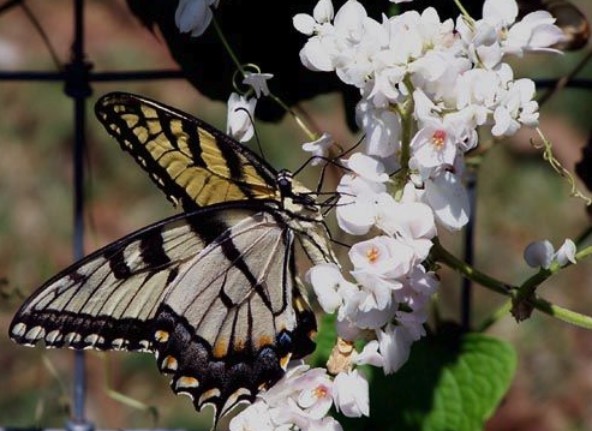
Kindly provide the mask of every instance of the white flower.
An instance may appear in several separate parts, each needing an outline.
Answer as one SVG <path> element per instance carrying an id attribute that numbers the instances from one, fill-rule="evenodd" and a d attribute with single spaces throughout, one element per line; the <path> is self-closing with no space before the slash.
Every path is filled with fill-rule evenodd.
<path id="1" fill-rule="evenodd" d="M 316 31 L 321 31 L 323 25 L 331 22 L 334 16 L 334 12 L 333 5 L 331 0 L 319 0 L 319 1 L 313 10 L 313 15 L 311 16 L 303 13 L 295 15 L 293 18 L 293 24 L 297 31 L 309 36 L 313 35 Z"/>
<path id="2" fill-rule="evenodd" d="M 434 272 L 430 271 L 431 272 L 426 271 L 422 265 L 417 265 L 409 275 L 408 279 L 408 283 L 411 288 L 417 293 L 428 297 L 435 293 L 439 286 L 439 280 Z"/>
<path id="3" fill-rule="evenodd" d="M 313 158 L 314 158 L 311 163 L 314 166 L 320 164 L 326 156 L 328 150 L 334 142 L 334 140 L 331 134 L 325 131 L 319 138 L 313 141 L 304 143 L 302 146 L 303 151 L 310 152 Z"/>
<path id="4" fill-rule="evenodd" d="M 333 6 L 331 0 L 320 0 L 314 9 L 313 16 L 305 14 L 298 14 L 293 17 L 293 26 L 300 32 L 311 37 L 300 51 L 300 59 L 304 66 L 313 71 L 330 71 L 334 70 L 333 57 L 336 50 L 334 32 L 334 27 L 330 22 L 333 18 Z"/>
<path id="5" fill-rule="evenodd" d="M 402 241 L 388 236 L 378 236 L 371 239 L 354 244 L 350 249 L 348 255 L 353 264 L 355 273 L 353 271 L 354 277 L 361 272 L 373 274 L 382 278 L 395 279 L 405 276 L 411 269 L 415 262 L 415 255 L 414 250 Z"/>
<path id="6" fill-rule="evenodd" d="M 566 39 L 566 37 L 562 30 L 554 24 L 555 19 L 549 12 L 540 10 L 527 14 L 521 21 L 516 23 L 509 29 L 505 43 L 503 43 L 504 51 L 512 54 L 521 55 L 523 51 L 534 51 L 561 52 L 557 50 L 548 48 L 553 45 Z"/>
<path id="7" fill-rule="evenodd" d="M 309 422 L 308 428 L 302 428 L 301 431 L 343 431 L 342 427 L 333 417 L 327 416 L 320 420 L 314 421 Z M 284 430 L 287 431 L 292 431 L 292 428 Z M 276 430 L 279 431 L 284 431 L 282 430 Z"/>
<path id="8" fill-rule="evenodd" d="M 228 100 L 227 127 L 227 133 L 236 139 L 241 142 L 245 142 L 251 139 L 254 134 L 253 120 L 254 114 L 254 110 L 256 105 L 257 99 L 253 98 L 248 100 L 243 96 L 232 92 Z"/>
<path id="9" fill-rule="evenodd" d="M 377 226 L 391 236 L 397 235 L 406 239 L 432 239 L 436 234 L 436 227 L 433 212 L 429 206 L 420 202 L 397 202 L 392 198 L 385 201 L 382 206 L 377 207 L 378 213 Z"/>
<path id="10" fill-rule="evenodd" d="M 320 305 L 326 313 L 333 313 L 337 308 L 341 306 L 345 295 L 350 292 L 352 287 L 357 290 L 354 284 L 344 279 L 337 265 L 331 263 L 317 264 L 308 270 L 306 277 L 307 281 L 312 285 Z"/>
<path id="11" fill-rule="evenodd" d="M 483 106 L 487 108 L 491 108 L 495 105 L 500 86 L 498 75 L 494 71 L 482 69 L 473 69 L 460 76 L 456 83 L 456 88 L 457 108 L 461 108 L 472 105 L 476 105 Z"/>
<path id="12" fill-rule="evenodd" d="M 380 24 L 367 16 L 367 13 L 362 4 L 356 0 L 347 0 L 337 13 L 334 20 L 335 36 L 338 42 L 334 58 L 336 74 L 344 82 L 362 89 L 365 85 L 366 79 L 373 73 L 373 57 L 380 49 L 386 41 L 384 31 Z"/>
<path id="13" fill-rule="evenodd" d="M 303 65 L 310 70 L 315 71 L 333 71 L 335 67 L 334 66 L 329 44 L 323 43 L 323 39 L 319 36 L 315 36 L 308 40 L 299 53 L 300 59 Z"/>
<path id="14" fill-rule="evenodd" d="M 370 329 L 375 330 L 382 327 L 393 319 L 395 314 L 398 303 L 392 300 L 392 292 L 385 289 L 382 290 L 389 294 L 390 305 L 382 309 L 378 308 L 378 301 L 377 296 L 373 291 L 379 291 L 380 280 L 367 288 L 363 286 L 364 290 L 359 291 L 346 300 L 340 312 L 343 315 L 341 327 L 338 327 L 339 334 L 343 339 L 351 338 L 351 333 L 359 337 L 359 329 Z M 353 331 L 353 327 L 358 328 L 358 335 Z M 352 327 L 347 326 L 347 322 L 351 323 Z"/>
<path id="15" fill-rule="evenodd" d="M 382 183 L 389 181 L 389 178 L 385 171 L 384 165 L 378 160 L 372 157 L 370 157 L 362 153 L 355 153 L 347 160 L 343 161 L 344 166 L 351 170 L 355 174 L 359 177 L 369 182 Z"/>
<path id="16" fill-rule="evenodd" d="M 495 27 L 504 27 L 513 24 L 518 14 L 518 6 L 516 0 L 486 0 L 483 5 L 483 19 Z"/>
<path id="17" fill-rule="evenodd" d="M 363 365 L 367 364 L 379 367 L 383 367 L 383 359 L 378 351 L 379 345 L 378 341 L 372 340 L 365 345 L 362 351 L 355 356 L 352 362 L 357 365 Z"/>
<path id="18" fill-rule="evenodd" d="M 452 165 L 456 156 L 457 149 L 456 144 L 456 138 L 452 129 L 448 128 L 440 122 L 434 121 L 427 124 L 416 133 L 411 142 L 412 156 L 416 165 L 421 168 L 432 168 Z"/>
<path id="19" fill-rule="evenodd" d="M 396 316 L 398 326 L 404 329 L 410 339 L 411 344 L 426 335 L 425 325 L 428 316 L 425 307 L 428 298 L 424 298 L 423 307 L 417 309 L 410 312 L 398 312 Z"/>
<path id="20" fill-rule="evenodd" d="M 343 176 L 336 190 L 341 196 L 337 203 L 336 215 L 339 226 L 346 232 L 355 235 L 366 234 L 376 221 L 377 207 L 382 204 L 384 200 L 390 198 L 386 192 L 386 183 L 390 179 L 384 171 L 384 166 L 380 161 L 360 153 L 356 153 L 343 163 L 353 172 Z"/>
<path id="21" fill-rule="evenodd" d="M 206 30 L 210 23 L 213 16 L 210 6 L 217 6 L 219 0 L 180 0 L 175 13 L 175 23 L 179 29 L 180 32 L 184 33 L 191 32 L 191 36 L 198 37 Z"/>
<path id="22" fill-rule="evenodd" d="M 346 302 L 346 312 L 349 318 L 353 320 L 355 324 L 361 327 L 373 326 L 383 326 L 376 323 L 381 321 L 390 314 L 390 311 L 386 313 L 379 313 L 384 310 L 390 310 L 394 305 L 393 296 L 393 292 L 404 287 L 401 282 L 393 278 L 388 278 L 372 272 L 363 270 L 355 270 L 350 272 L 359 284 L 361 289 L 354 298 Z M 362 323 L 361 320 L 368 320 L 375 323 Z M 365 314 L 360 316 L 360 312 Z"/>
<path id="23" fill-rule="evenodd" d="M 342 190 L 338 190 L 341 196 L 336 205 L 336 216 L 339 227 L 345 232 L 354 235 L 365 235 L 375 223 L 377 213 L 376 206 L 378 202 L 378 198 L 379 194 L 372 192 L 370 194 L 350 195 Z"/>
<path id="24" fill-rule="evenodd" d="M 403 102 L 405 98 L 404 91 L 399 88 L 406 73 L 406 67 L 395 65 L 388 63 L 382 67 L 378 67 L 374 75 L 374 80 L 368 81 L 372 88 L 368 94 L 367 99 L 372 101 L 373 106 L 379 108 L 387 108 L 389 103 L 393 103 Z M 363 115 L 369 115 L 364 112 L 364 106 L 356 109 L 356 118 L 359 123 L 364 124 Z M 381 120 L 386 122 L 391 121 L 385 114 L 377 112 L 373 114 L 377 117 L 385 117 Z M 365 103 L 364 99 L 358 103 Z"/>
<path id="25" fill-rule="evenodd" d="M 443 171 L 438 175 L 425 181 L 425 192 L 422 197 L 425 203 L 431 207 L 437 220 L 448 230 L 459 230 L 466 225 L 469 219 L 470 211 L 469 199 L 466 189 L 458 177 L 451 172 L 447 171 Z"/>
<path id="26" fill-rule="evenodd" d="M 483 19 L 498 32 L 504 53 L 522 56 L 524 51 L 541 51 L 560 52 L 549 48 L 547 48 L 565 39 L 564 33 L 554 24 L 555 19 L 549 12 L 541 10 L 530 13 L 523 17 L 521 21 L 515 23 L 518 13 L 518 7 L 515 0 L 486 0 L 483 7 Z"/>
<path id="27" fill-rule="evenodd" d="M 257 98 L 260 98 L 261 94 L 268 96 L 270 93 L 267 83 L 267 81 L 273 77 L 273 74 L 265 73 L 258 73 L 246 72 L 243 80 L 243 84 L 251 86 L 254 90 Z"/>
<path id="28" fill-rule="evenodd" d="M 549 268 L 553 260 L 554 254 L 554 248 L 550 241 L 546 240 L 529 243 L 524 252 L 524 258 L 527 264 L 532 267 L 541 267 L 547 269 Z"/>
<path id="29" fill-rule="evenodd" d="M 262 401 L 257 401 L 235 416 L 231 421 L 229 427 L 229 431 L 250 431 L 254 430 L 263 431 L 273 431 L 277 429 L 272 423 L 271 417 L 269 411 L 268 405 Z"/>
<path id="30" fill-rule="evenodd" d="M 575 253 L 576 255 L 576 246 L 574 242 L 570 239 L 566 239 L 562 245 L 556 253 L 555 256 L 556 261 L 562 266 L 566 265 L 569 261 L 570 262 L 575 265 L 576 261 Z"/>
<path id="31" fill-rule="evenodd" d="M 335 377 L 333 384 L 333 398 L 336 409 L 348 417 L 354 417 L 369 416 L 369 386 L 367 380 L 356 370 L 340 373 Z"/>
<path id="32" fill-rule="evenodd" d="M 255 410 L 248 413 L 248 417 L 240 417 L 253 407 L 251 406 L 239 414 L 231 424 L 231 431 L 243 431 L 255 429 L 270 430 L 291 430 L 295 426 L 302 430 L 314 430 L 316 425 L 322 425 L 326 427 L 318 429 L 340 430 L 339 425 L 324 419 L 333 403 L 333 382 L 326 373 L 325 369 L 317 368 L 311 369 L 306 365 L 300 365 L 289 369 L 283 377 L 266 392 L 261 393 L 257 402 L 253 405 L 261 403 L 264 407 L 259 407 Z M 262 415 L 258 423 L 255 416 Z M 264 427 L 271 422 L 272 428 Z"/>
<path id="33" fill-rule="evenodd" d="M 365 134 L 366 151 L 370 156 L 387 157 L 391 156 L 400 148 L 400 139 L 401 129 L 400 116 L 387 108 L 377 108 L 373 103 L 366 99 L 362 99 L 358 104 L 356 108 L 356 122 L 363 130 Z"/>
<path id="34" fill-rule="evenodd" d="M 391 374 L 398 370 L 409 359 L 411 345 L 413 341 L 410 335 L 403 326 L 395 326 L 389 323 L 384 330 L 377 330 L 376 333 L 379 344 L 379 349 L 384 361 L 383 369 L 386 374 Z"/>
<path id="35" fill-rule="evenodd" d="M 517 132 L 520 127 L 521 123 L 533 127 L 538 125 L 538 103 L 533 100 L 535 93 L 535 85 L 533 81 L 529 79 L 520 79 L 510 83 L 507 91 L 500 101 L 500 105 L 495 109 L 494 116 L 495 125 L 491 128 L 493 136 L 510 136 Z"/>
<path id="36" fill-rule="evenodd" d="M 563 266 L 570 262 L 574 264 L 576 263 L 575 257 L 576 249 L 575 243 L 570 239 L 566 239 L 558 251 L 556 253 L 550 241 L 546 240 L 531 242 L 526 248 L 524 252 L 524 259 L 529 266 L 534 268 L 541 267 L 548 270 L 555 261 L 561 266 Z"/>

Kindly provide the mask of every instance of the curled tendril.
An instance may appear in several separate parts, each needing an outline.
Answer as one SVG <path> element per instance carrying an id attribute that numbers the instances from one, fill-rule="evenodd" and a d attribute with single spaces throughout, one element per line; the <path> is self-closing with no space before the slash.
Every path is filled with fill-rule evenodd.
<path id="1" fill-rule="evenodd" d="M 548 162 L 552 169 L 568 182 L 571 188 L 570 195 L 576 198 L 582 199 L 589 207 L 592 203 L 592 198 L 586 195 L 577 187 L 575 179 L 571 173 L 560 163 L 553 153 L 552 143 L 546 138 L 540 128 L 537 128 L 537 132 L 542 142 L 541 144 L 536 143 L 533 139 L 530 140 L 531 144 L 534 148 L 543 150 L 543 159 Z"/>

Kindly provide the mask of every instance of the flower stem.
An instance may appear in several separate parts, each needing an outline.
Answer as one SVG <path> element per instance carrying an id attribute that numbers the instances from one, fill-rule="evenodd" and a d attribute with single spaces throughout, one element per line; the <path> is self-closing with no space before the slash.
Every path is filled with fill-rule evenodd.
<path id="1" fill-rule="evenodd" d="M 461 0 L 454 0 L 454 2 L 464 17 L 468 18 L 467 19 L 472 21 L 473 20 L 471 16 L 468 12 L 464 7 L 460 1 Z"/>
<path id="2" fill-rule="evenodd" d="M 475 269 L 447 251 L 436 238 L 431 253 L 435 260 L 452 268 L 464 276 L 484 287 L 511 298 L 509 305 L 505 304 L 490 317 L 481 324 L 479 328 L 485 330 L 504 315 L 508 310 L 513 309 L 521 300 L 525 305 L 570 324 L 587 329 L 592 329 L 592 317 L 555 305 L 544 299 L 535 296 L 536 287 L 563 267 L 558 264 L 554 264 L 548 269 L 542 269 L 523 283 L 519 288 L 502 282 Z M 592 254 L 592 246 L 583 249 L 576 253 L 576 260 L 578 261 Z"/>
<path id="3" fill-rule="evenodd" d="M 435 240 L 431 253 L 436 260 L 448 266 L 473 281 L 495 292 L 508 296 L 512 295 L 512 290 L 516 288 L 485 274 L 477 270 L 449 252 L 440 244 L 438 240 Z"/>
<path id="4" fill-rule="evenodd" d="M 476 331 L 479 332 L 484 332 L 495 323 L 503 318 L 509 314 L 512 308 L 512 300 L 506 300 L 503 305 L 496 310 L 479 325 L 477 326 Z"/>
<path id="5" fill-rule="evenodd" d="M 533 307 L 542 312 L 570 324 L 586 329 L 592 329 L 592 317 L 573 311 L 551 303 L 541 298 L 537 298 L 529 301 Z"/>
<path id="6" fill-rule="evenodd" d="M 303 131 L 307 135 L 308 139 L 313 140 L 317 139 L 317 133 L 313 132 L 311 128 L 306 124 L 305 120 L 298 115 L 295 111 L 288 106 L 277 96 L 271 93 L 270 92 L 269 97 L 276 103 L 281 107 L 289 114 L 291 115 L 294 120 Z"/>
<path id="7" fill-rule="evenodd" d="M 236 55 L 227 40 L 214 14 L 212 22 L 219 38 L 225 49 L 241 75 L 244 77 L 246 74 L 245 68 Z M 317 136 L 300 116 L 289 107 L 278 97 L 270 93 L 270 97 L 289 114 L 290 114 L 309 139 L 313 140 L 317 138 Z"/>
<path id="8" fill-rule="evenodd" d="M 245 71 L 243 66 L 238 59 L 236 55 L 228 42 L 214 14 L 213 13 L 212 22 L 217 34 L 220 40 L 236 67 L 244 77 L 245 75 Z"/>

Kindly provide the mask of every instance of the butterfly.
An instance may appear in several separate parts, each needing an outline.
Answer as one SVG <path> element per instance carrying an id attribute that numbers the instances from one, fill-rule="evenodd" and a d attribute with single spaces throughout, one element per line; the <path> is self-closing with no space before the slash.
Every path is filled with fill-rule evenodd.
<path id="1" fill-rule="evenodd" d="M 315 194 L 296 181 L 288 170 L 277 171 L 252 151 L 206 123 L 158 102 L 127 93 L 110 93 L 99 99 L 95 108 L 98 119 L 124 150 L 128 152 L 172 202 L 184 211 L 124 237 L 94 252 L 51 278 L 31 295 L 17 312 L 10 326 L 10 337 L 17 343 L 31 346 L 42 340 L 47 347 L 152 352 L 162 373 L 172 375 L 171 386 L 175 393 L 190 395 L 197 410 L 209 404 L 214 406 L 216 421 L 239 403 L 254 401 L 258 393 L 274 385 L 284 374 L 289 360 L 301 358 L 314 351 L 315 317 L 301 289 L 296 273 L 295 248 L 298 242 L 312 263 L 337 262 L 330 245 L 330 236 Z"/>

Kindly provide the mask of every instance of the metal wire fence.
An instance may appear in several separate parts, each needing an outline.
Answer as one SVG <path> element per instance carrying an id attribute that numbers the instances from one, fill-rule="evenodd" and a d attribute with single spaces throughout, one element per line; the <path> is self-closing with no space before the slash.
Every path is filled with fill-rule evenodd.
<path id="1" fill-rule="evenodd" d="M 72 41 L 69 60 L 66 64 L 61 64 L 53 52 L 44 32 L 35 16 L 28 7 L 25 0 L 9 0 L 0 5 L 0 15 L 16 7 L 22 8 L 47 45 L 58 70 L 54 71 L 0 71 L 0 82 L 57 82 L 63 84 L 64 95 L 73 101 L 73 120 L 74 138 L 72 150 L 73 170 L 73 257 L 77 260 L 84 256 L 83 245 L 84 223 L 84 198 L 83 187 L 85 176 L 86 129 L 87 99 L 92 95 L 92 84 L 100 82 L 117 82 L 145 80 L 180 79 L 184 77 L 181 70 L 124 71 L 110 72 L 92 72 L 93 62 L 87 58 L 85 46 L 85 0 L 73 0 L 72 33 Z M 85 416 L 86 378 L 85 355 L 83 351 L 76 351 L 74 361 L 72 401 L 72 417 L 65 425 L 66 429 L 72 431 L 91 431 L 95 426 Z M 12 431 L 23 428 L 0 427 L 0 431 Z"/>

